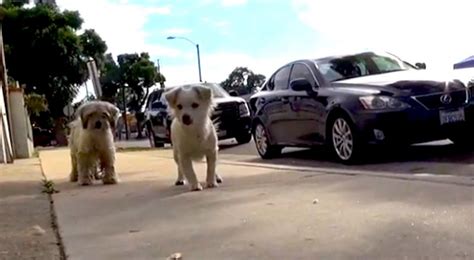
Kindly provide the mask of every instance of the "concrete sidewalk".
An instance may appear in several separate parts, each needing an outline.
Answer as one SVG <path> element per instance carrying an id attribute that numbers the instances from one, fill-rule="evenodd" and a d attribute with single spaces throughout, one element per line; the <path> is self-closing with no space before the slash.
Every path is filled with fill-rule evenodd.
<path id="1" fill-rule="evenodd" d="M 42 259 L 47 260 L 60 259 L 60 252 L 55 233 L 52 227 L 52 220 L 48 195 L 42 193 L 41 181 L 43 178 L 39 161 L 36 157 L 36 159 L 16 160 L 14 164 L 0 165 L 0 259 L 10 260 L 33 259 Z"/>
<path id="2" fill-rule="evenodd" d="M 285 169 L 281 170 L 255 166 L 220 164 L 218 169 L 225 183 L 216 189 L 199 192 L 188 192 L 186 187 L 173 187 L 176 172 L 173 160 L 169 159 L 170 150 L 146 152 L 123 152 L 117 154 L 117 168 L 122 180 L 121 184 L 114 186 L 104 186 L 100 184 L 88 187 L 82 187 L 66 182 L 70 169 L 67 149 L 40 152 L 44 171 L 48 178 L 54 180 L 61 192 L 53 196 L 66 252 L 70 259 L 163 259 L 176 252 L 182 253 L 184 259 L 423 259 L 474 259 L 474 187 L 470 184 L 453 184 L 411 180 L 402 180 L 363 175 L 343 175 L 306 172 Z M 196 168 L 199 174 L 200 180 L 204 180 L 205 164 L 198 164 Z"/>

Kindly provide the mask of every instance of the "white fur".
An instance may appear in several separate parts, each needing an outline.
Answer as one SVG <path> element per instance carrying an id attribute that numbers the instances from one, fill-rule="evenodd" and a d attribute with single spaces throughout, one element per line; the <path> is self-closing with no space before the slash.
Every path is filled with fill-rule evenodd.
<path id="1" fill-rule="evenodd" d="M 76 112 L 76 119 L 70 125 L 71 132 L 70 137 L 70 150 L 72 169 L 70 176 L 70 182 L 77 182 L 81 185 L 88 185 L 92 184 L 92 179 L 97 170 L 97 161 L 100 165 L 104 172 L 102 180 L 104 184 L 115 184 L 120 181 L 115 171 L 115 156 L 114 133 L 115 126 L 119 115 L 119 109 L 110 103 L 102 101 L 91 101 L 80 106 Z M 100 127 L 95 126 L 100 123 Z"/>
<path id="2" fill-rule="evenodd" d="M 171 140 L 173 144 L 173 151 L 174 157 L 178 170 L 178 177 L 175 185 L 182 185 L 186 179 L 190 186 L 190 189 L 194 191 L 203 190 L 197 178 L 193 167 L 193 161 L 202 160 L 205 156 L 207 164 L 207 169 L 206 186 L 209 188 L 217 187 L 222 180 L 216 173 L 216 167 L 218 152 L 218 141 L 216 131 L 210 117 L 213 107 L 213 98 L 211 89 L 204 86 L 197 85 L 195 86 L 185 86 L 175 88 L 165 93 L 165 97 L 168 103 L 173 118 L 171 126 Z M 192 123 L 187 125 L 184 117 L 189 116 Z"/>

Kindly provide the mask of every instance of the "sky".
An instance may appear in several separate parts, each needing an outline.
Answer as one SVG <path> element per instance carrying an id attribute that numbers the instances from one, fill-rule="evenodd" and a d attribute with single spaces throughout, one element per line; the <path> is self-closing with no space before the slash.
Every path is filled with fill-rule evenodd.
<path id="1" fill-rule="evenodd" d="M 474 36 L 471 25 L 474 2 L 470 0 L 318 0 L 79 0 L 56 0 L 61 9 L 78 10 L 85 21 L 83 29 L 93 28 L 102 36 L 114 56 L 124 53 L 148 52 L 155 62 L 159 59 L 161 71 L 167 79 L 167 86 L 198 81 L 198 72 L 196 46 L 182 39 L 167 40 L 168 36 L 185 37 L 200 45 L 203 81 L 222 82 L 236 66 L 244 66 L 267 77 L 285 63 L 302 58 L 314 58 L 333 54 L 345 49 L 371 48 L 389 51 L 410 62 L 426 62 L 428 69 L 451 70 L 454 63 L 474 54 Z M 86 91 L 82 90 L 79 96 L 83 96 Z"/>

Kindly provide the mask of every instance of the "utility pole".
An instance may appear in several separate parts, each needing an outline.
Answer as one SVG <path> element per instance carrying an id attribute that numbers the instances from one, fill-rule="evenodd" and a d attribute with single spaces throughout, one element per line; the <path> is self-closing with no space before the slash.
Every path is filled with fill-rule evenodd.
<path id="1" fill-rule="evenodd" d="M 122 118 L 125 128 L 126 136 L 126 140 L 129 140 L 129 132 L 128 128 L 127 113 L 126 102 L 125 89 L 126 87 L 124 83 L 122 86 L 122 99 L 123 109 Z M 121 132 L 120 135 L 121 137 Z"/>
<path id="2" fill-rule="evenodd" d="M 0 139 L 3 140 L 2 145 L 4 151 L 3 156 L 3 160 L 8 163 L 13 163 L 15 154 L 13 142 L 13 136 L 10 128 L 12 124 L 11 123 L 11 116 L 9 102 L 8 83 L 8 79 L 4 54 L 3 34 L 2 25 L 3 25 L 4 13 L 0 10 L 0 82 L 1 86 L 0 87 L 3 95 L 0 95 L 4 100 L 0 100 L 0 102 L 4 103 L 5 107 L 0 107 L 0 124 L 2 124 L 2 136 Z"/>

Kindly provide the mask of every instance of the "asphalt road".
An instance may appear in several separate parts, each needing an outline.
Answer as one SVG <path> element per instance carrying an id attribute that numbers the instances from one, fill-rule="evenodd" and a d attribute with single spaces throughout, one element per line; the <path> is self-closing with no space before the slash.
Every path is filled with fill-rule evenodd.
<path id="1" fill-rule="evenodd" d="M 305 149 L 287 148 L 283 150 L 283 154 L 278 158 L 270 160 L 262 160 L 258 155 L 253 141 L 247 144 L 239 145 L 232 139 L 220 142 L 220 158 L 233 161 L 253 163 L 261 163 L 296 166 L 303 167 L 314 167 L 333 170 L 351 170 L 424 175 L 430 174 L 439 175 L 474 176 L 474 149 L 471 151 L 459 151 L 450 141 L 443 141 L 421 144 L 395 150 L 385 149 L 374 149 L 366 156 L 367 160 L 360 164 L 348 166 L 335 162 L 330 154 L 322 147 L 310 149 Z M 151 147 L 147 140 L 131 141 L 118 143 L 118 147 Z"/>

